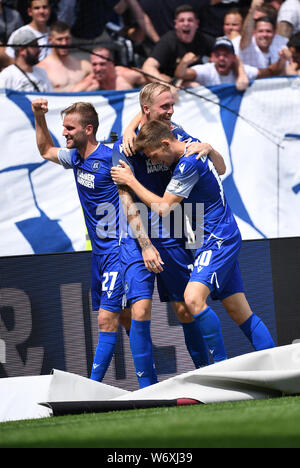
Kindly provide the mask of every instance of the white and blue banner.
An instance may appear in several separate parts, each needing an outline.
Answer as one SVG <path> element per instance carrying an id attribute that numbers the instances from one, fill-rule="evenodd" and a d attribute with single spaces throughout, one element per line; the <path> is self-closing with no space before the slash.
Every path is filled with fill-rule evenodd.
<path id="1" fill-rule="evenodd" d="M 265 238 L 296 237 L 300 234 L 300 79 L 295 77 L 257 80 L 243 93 L 238 92 L 234 86 L 229 85 L 207 88 L 203 87 L 179 92 L 173 120 L 193 136 L 209 143 L 224 156 L 227 168 L 226 174 L 222 177 L 225 193 L 236 217 L 244 240 Z M 86 249 L 86 231 L 72 172 L 41 158 L 36 146 L 33 114 L 31 110 L 31 101 L 40 95 L 33 93 L 24 94 L 7 90 L 0 90 L 1 121 L 0 132 L 0 256 L 79 251 Z M 122 92 L 109 91 L 93 93 L 43 95 L 49 100 L 48 125 L 54 141 L 59 146 L 65 146 L 62 130 L 61 110 L 77 101 L 91 102 L 99 113 L 100 126 L 97 138 L 105 142 L 113 131 L 119 135 L 139 110 L 139 90 Z"/>

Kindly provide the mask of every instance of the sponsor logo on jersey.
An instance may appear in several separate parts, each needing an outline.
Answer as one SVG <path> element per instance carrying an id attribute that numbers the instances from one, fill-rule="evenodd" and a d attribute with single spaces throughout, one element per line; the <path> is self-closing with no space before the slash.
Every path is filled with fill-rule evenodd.
<path id="1" fill-rule="evenodd" d="M 169 170 L 169 168 L 163 164 L 161 163 L 154 163 L 149 159 L 146 160 L 147 173 L 149 174 L 157 172 L 165 172 Z"/>
<path id="2" fill-rule="evenodd" d="M 95 182 L 94 184 L 95 178 L 95 176 L 91 174 L 87 173 L 86 173 L 80 169 L 77 169 L 77 182 L 81 185 L 85 187 L 94 189 L 95 187 Z"/>

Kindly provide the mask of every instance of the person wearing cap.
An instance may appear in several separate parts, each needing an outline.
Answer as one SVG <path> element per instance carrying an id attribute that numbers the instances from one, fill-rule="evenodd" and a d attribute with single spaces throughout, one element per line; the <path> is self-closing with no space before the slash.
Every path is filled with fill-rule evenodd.
<path id="1" fill-rule="evenodd" d="M 225 36 L 216 39 L 211 56 L 211 61 L 202 65 L 191 66 L 198 58 L 193 54 L 186 54 L 176 69 L 175 74 L 176 77 L 183 80 L 182 87 L 192 87 L 200 84 L 204 86 L 210 86 L 222 84 L 235 83 L 238 90 L 245 90 L 248 86 L 250 81 L 261 78 L 273 76 L 278 71 L 271 68 L 261 69 L 245 64 L 236 56 L 232 42 Z M 283 65 L 283 61 L 278 61 L 278 67 Z"/>
<path id="2" fill-rule="evenodd" d="M 16 43 L 14 40 L 15 36 L 19 31 L 28 30 L 33 33 L 38 40 L 38 44 L 44 47 L 41 47 L 39 57 L 39 61 L 43 60 L 47 56 L 50 54 L 52 48 L 46 47 L 49 42 L 49 30 L 47 24 L 49 20 L 51 11 L 50 4 L 50 0 L 28 0 L 28 7 L 27 12 L 29 17 L 31 17 L 31 22 L 14 31 L 11 35 L 8 40 L 8 47 L 6 47 L 5 52 L 10 58 L 15 58 L 15 51 L 11 44 Z"/>
<path id="3" fill-rule="evenodd" d="M 15 63 L 5 68 L 0 74 L 0 88 L 4 88 L 26 92 L 52 92 L 53 89 L 47 74 L 44 70 L 36 66 L 39 61 L 39 57 L 40 49 L 38 45 L 37 39 L 34 33 L 27 29 L 20 29 L 15 35 L 13 41 L 16 56 Z"/>

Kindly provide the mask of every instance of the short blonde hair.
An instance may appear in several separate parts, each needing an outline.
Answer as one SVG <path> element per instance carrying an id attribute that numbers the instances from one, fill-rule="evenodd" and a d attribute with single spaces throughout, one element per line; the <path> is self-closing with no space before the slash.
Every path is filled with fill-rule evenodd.
<path id="1" fill-rule="evenodd" d="M 165 92 L 171 92 L 171 90 L 170 86 L 160 83 L 156 82 L 154 83 L 150 83 L 144 86 L 140 92 L 140 104 L 142 111 L 143 112 L 144 112 L 143 107 L 145 105 L 149 105 L 150 107 L 153 103 L 155 98 Z"/>

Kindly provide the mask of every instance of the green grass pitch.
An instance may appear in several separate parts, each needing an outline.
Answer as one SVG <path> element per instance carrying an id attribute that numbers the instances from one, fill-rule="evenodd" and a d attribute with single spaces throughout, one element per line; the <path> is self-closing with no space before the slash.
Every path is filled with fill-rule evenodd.
<path id="1" fill-rule="evenodd" d="M 205 405 L 115 412 L 54 417 L 41 419 L 0 423 L 0 448 L 147 448 L 271 448 L 300 448 L 300 396 L 262 400 L 219 403 Z"/>

